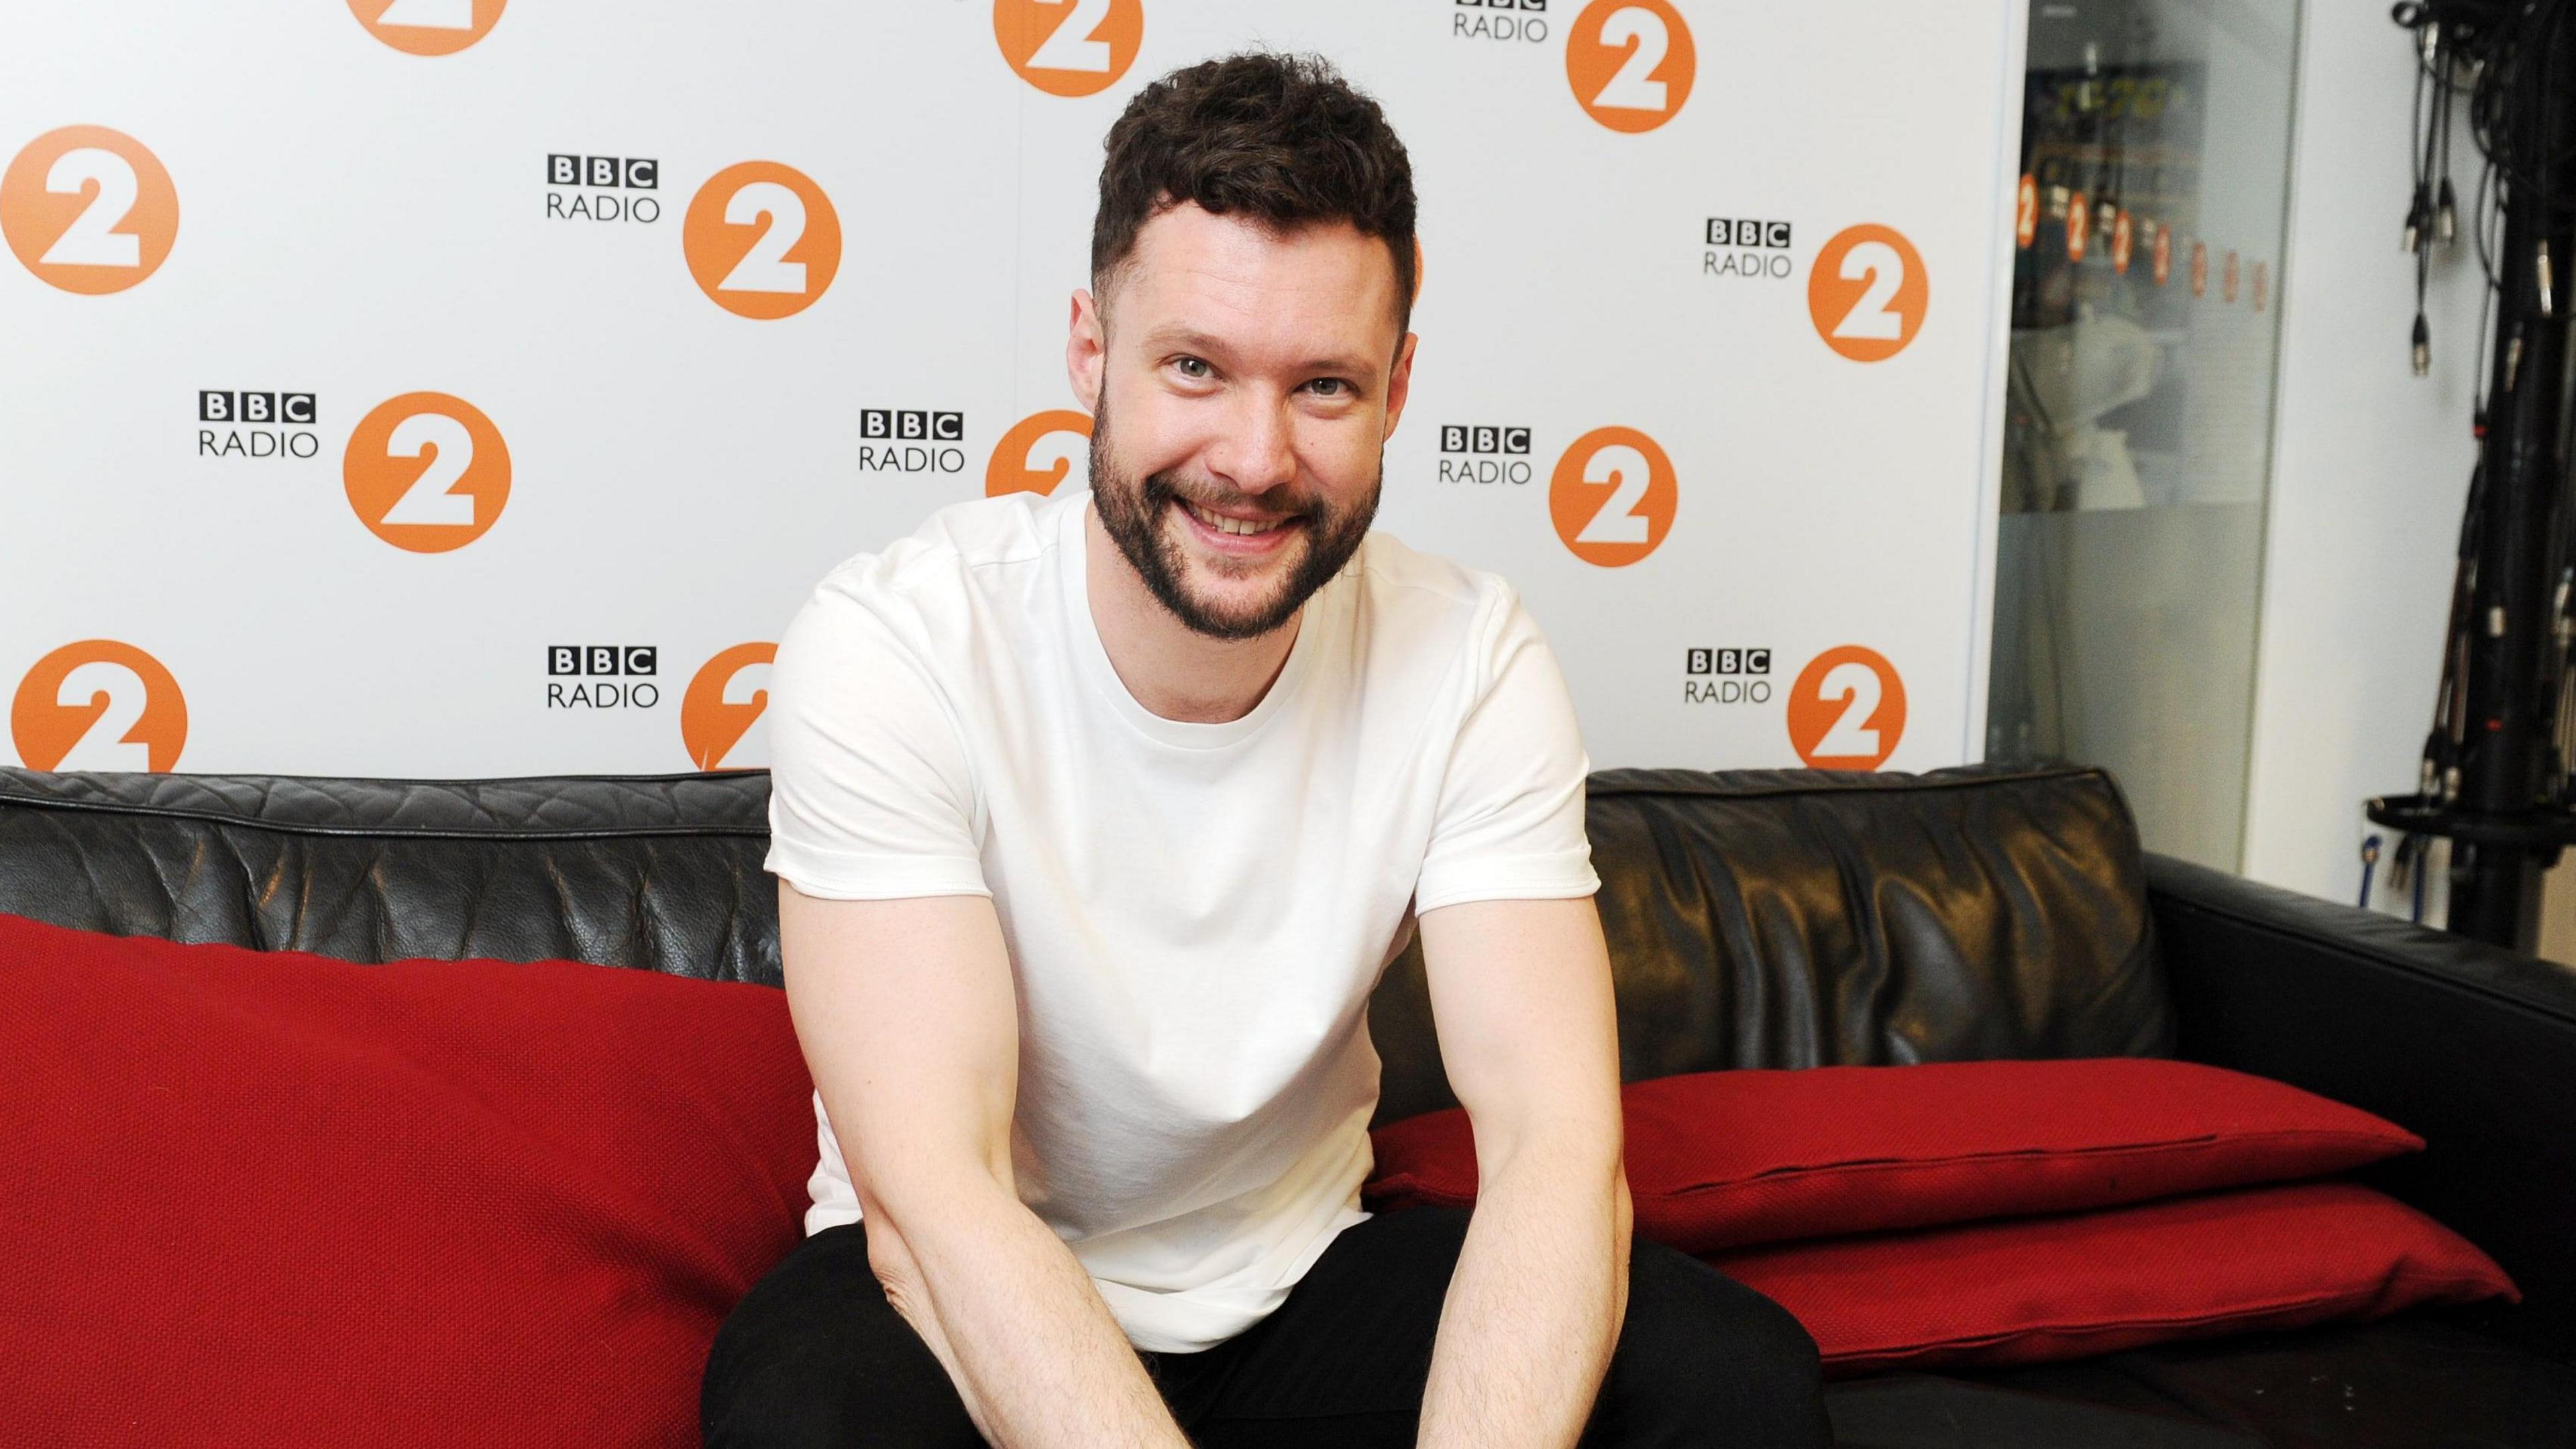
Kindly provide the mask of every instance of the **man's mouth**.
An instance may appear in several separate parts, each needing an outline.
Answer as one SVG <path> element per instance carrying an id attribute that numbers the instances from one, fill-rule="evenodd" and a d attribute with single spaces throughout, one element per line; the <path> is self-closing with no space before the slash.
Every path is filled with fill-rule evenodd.
<path id="1" fill-rule="evenodd" d="M 1279 532 L 1298 521 L 1295 517 L 1258 521 L 1233 518 L 1212 512 L 1186 499 L 1178 499 L 1179 504 L 1196 521 L 1212 532 L 1235 537 L 1258 537 Z"/>

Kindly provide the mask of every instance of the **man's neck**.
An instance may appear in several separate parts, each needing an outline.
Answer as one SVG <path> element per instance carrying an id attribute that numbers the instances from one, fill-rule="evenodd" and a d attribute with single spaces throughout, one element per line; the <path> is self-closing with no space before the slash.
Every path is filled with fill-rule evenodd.
<path id="1" fill-rule="evenodd" d="M 1084 516 L 1086 594 L 1092 621 L 1116 673 L 1137 702 L 1154 715 L 1177 722 L 1226 723 L 1248 714 L 1264 697 L 1284 667 L 1300 627 L 1303 610 L 1272 632 L 1246 640 L 1218 640 L 1189 629 L 1155 596 L 1108 535 L 1091 500 L 1085 500 Z"/>

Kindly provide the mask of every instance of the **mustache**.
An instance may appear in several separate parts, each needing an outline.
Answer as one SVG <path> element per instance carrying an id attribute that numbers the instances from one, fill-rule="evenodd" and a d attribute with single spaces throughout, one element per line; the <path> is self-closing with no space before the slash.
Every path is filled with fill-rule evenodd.
<path id="1" fill-rule="evenodd" d="M 1166 501 L 1186 501 L 1214 510 L 1231 509 L 1279 519 L 1312 519 L 1322 516 L 1326 510 L 1314 500 L 1291 497 L 1283 503 L 1276 489 L 1256 497 L 1227 489 L 1206 486 L 1195 480 L 1184 480 L 1173 470 L 1149 474 L 1141 483 L 1145 498 L 1158 505 Z"/>

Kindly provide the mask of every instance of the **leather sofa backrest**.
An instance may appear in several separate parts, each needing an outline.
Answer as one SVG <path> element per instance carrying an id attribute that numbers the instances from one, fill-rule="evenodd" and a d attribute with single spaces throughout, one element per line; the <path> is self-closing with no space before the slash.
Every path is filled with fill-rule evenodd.
<path id="1" fill-rule="evenodd" d="M 2146 910 L 2143 855 L 2134 820 L 2108 774 L 2096 769 L 1971 767 L 1916 774 L 1797 771 L 1610 770 L 1590 778 L 1587 827 L 1602 888 L 1597 899 L 1615 971 L 1624 1080 L 1717 1069 L 2173 1053 L 2174 1021 Z M 1390 969 L 1371 1006 L 1372 1029 L 1384 1062 L 1379 1121 L 1453 1104 L 1438 1057 L 1418 939 Z"/>
<path id="2" fill-rule="evenodd" d="M 716 979 L 780 983 L 775 880 L 759 866 L 767 846 L 766 771 L 425 781 L 262 775 L 42 773 L 0 766 L 0 910 L 82 929 L 310 952 L 368 964 L 407 958 L 571 959 Z"/>
<path id="3" fill-rule="evenodd" d="M 1623 1074 L 1632 1079 L 1696 1070 L 2013 1057 L 2166 1054 L 2173 1048 L 2170 1007 L 2150 936 L 2135 824 L 2110 779 L 2097 769 L 1968 767 L 1919 775 L 1606 770 L 1591 779 L 1589 827 L 1619 994 Z M 0 911 L 91 930 L 312 952 L 366 963 L 413 957 L 562 958 L 777 985 L 776 881 L 766 873 L 766 772 L 413 781 L 294 776 L 46 773 L 0 767 Z M 1417 941 L 1389 971 L 1369 1018 L 1385 1066 L 1380 1121 L 1448 1104 Z"/>

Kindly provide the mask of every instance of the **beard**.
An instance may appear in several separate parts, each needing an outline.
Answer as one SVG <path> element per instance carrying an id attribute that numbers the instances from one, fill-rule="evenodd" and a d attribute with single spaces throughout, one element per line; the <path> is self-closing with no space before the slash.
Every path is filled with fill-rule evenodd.
<path id="1" fill-rule="evenodd" d="M 1087 457 L 1094 501 L 1105 531 L 1157 600 L 1192 631 L 1216 639 L 1241 640 L 1262 636 L 1284 625 L 1319 588 L 1336 576 L 1364 542 L 1378 506 L 1383 483 L 1383 454 L 1365 500 L 1339 508 L 1324 501 L 1283 498 L 1277 489 L 1252 499 L 1218 485 L 1184 482 L 1173 469 L 1138 478 L 1119 469 L 1108 445 L 1110 424 L 1105 392 L 1096 413 Z M 1192 566 L 1186 545 L 1164 525 L 1183 499 L 1211 508 L 1246 508 L 1278 516 L 1303 536 L 1286 544 L 1292 557 L 1265 566 L 1284 577 L 1271 597 L 1240 606 L 1223 604 L 1194 591 L 1188 582 Z"/>

